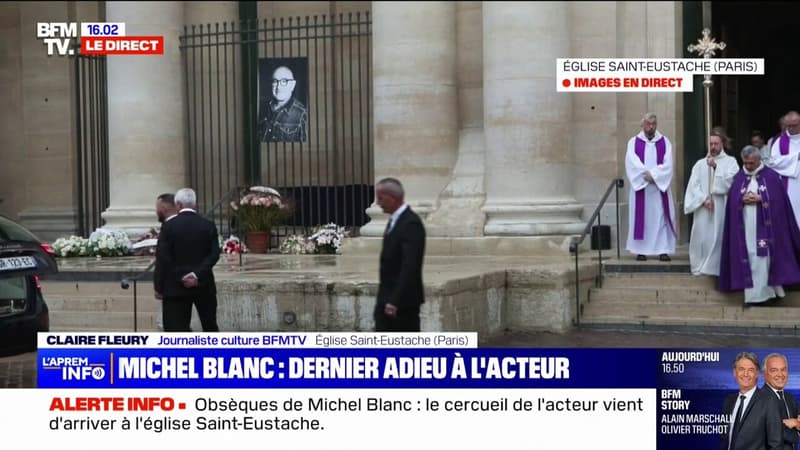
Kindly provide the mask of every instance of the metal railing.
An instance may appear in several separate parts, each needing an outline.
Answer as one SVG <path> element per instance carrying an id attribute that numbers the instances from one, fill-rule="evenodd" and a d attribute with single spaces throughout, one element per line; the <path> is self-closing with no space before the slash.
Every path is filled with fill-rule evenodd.
<path id="1" fill-rule="evenodd" d="M 238 223 L 232 223 L 231 216 L 227 207 L 230 202 L 233 198 L 237 198 L 243 188 L 237 187 L 230 190 L 211 207 L 203 216 L 215 223 L 220 236 L 229 236 L 235 232 L 237 236 L 240 236 Z M 132 277 L 121 279 L 121 288 L 127 290 L 133 284 L 133 304 L 134 332 L 138 331 L 138 295 L 137 284 L 141 279 L 155 268 L 155 258 L 145 269 Z M 239 266 L 243 265 L 242 255 L 240 252 L 239 257 Z"/>
<path id="2" fill-rule="evenodd" d="M 616 248 L 617 258 L 620 259 L 620 240 L 619 235 L 620 209 L 619 192 L 624 186 L 624 179 L 614 179 L 607 189 L 601 200 L 588 221 L 584 230 L 581 236 L 574 239 L 569 248 L 570 253 L 574 254 L 575 268 L 576 323 L 576 325 L 580 325 L 581 310 L 580 297 L 579 251 L 579 248 L 588 234 L 590 234 L 596 220 L 598 228 L 602 225 L 600 213 L 612 191 L 614 189 L 616 201 Z M 595 280 L 596 287 L 602 287 L 602 280 L 603 276 L 602 265 L 602 242 L 598 233 L 598 275 Z"/>
<path id="3" fill-rule="evenodd" d="M 359 228 L 370 220 L 365 212 L 374 200 L 374 147 L 372 109 L 372 20 L 368 12 L 278 18 L 186 26 L 179 38 L 186 99 L 187 167 L 190 183 L 197 191 L 201 210 L 214 203 L 229 189 L 242 184 L 269 186 L 278 190 L 295 205 L 293 217 L 284 226 L 274 230 L 272 245 L 278 245 L 287 235 L 307 232 L 309 228 L 332 222 L 341 226 Z M 273 95 L 272 78 L 274 70 L 283 66 L 291 69 L 295 82 L 292 96 L 306 111 L 306 132 L 300 137 L 265 136 L 259 124 L 266 123 Z"/>

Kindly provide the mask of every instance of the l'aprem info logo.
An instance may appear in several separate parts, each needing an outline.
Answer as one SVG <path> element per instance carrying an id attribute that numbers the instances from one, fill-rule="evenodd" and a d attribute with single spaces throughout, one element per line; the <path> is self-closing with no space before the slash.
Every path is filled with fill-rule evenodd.
<path id="1" fill-rule="evenodd" d="M 41 362 L 43 370 L 56 370 L 60 371 L 62 380 L 77 380 L 81 381 L 90 380 L 101 380 L 105 378 L 106 374 L 106 363 L 89 362 L 89 358 L 81 357 L 43 357 Z"/>
<path id="2" fill-rule="evenodd" d="M 695 75 L 764 75 L 764 59 L 748 59 L 744 58 L 720 59 L 686 58 L 681 59 L 653 58 L 636 59 L 632 58 L 586 58 L 568 59 L 558 58 L 556 62 L 556 92 L 691 92 L 695 89 L 693 83 Z"/>
<path id="3" fill-rule="evenodd" d="M 76 53 L 73 43 L 80 42 L 80 54 L 85 55 L 158 55 L 164 53 L 164 36 L 125 36 L 125 23 L 81 23 L 79 28 L 78 23 L 54 22 L 38 22 L 36 28 L 36 35 L 46 47 L 48 55 L 68 56 Z"/>

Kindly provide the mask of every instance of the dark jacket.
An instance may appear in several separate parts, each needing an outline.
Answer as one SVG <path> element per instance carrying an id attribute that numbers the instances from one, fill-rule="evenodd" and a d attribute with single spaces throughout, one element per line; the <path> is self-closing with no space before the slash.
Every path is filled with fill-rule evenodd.
<path id="1" fill-rule="evenodd" d="M 783 437 L 782 430 L 783 426 L 777 405 L 777 399 L 774 393 L 763 388 L 757 388 L 742 415 L 739 431 L 734 444 L 730 450 L 771 450 L 782 449 Z M 723 413 L 731 416 L 731 425 L 733 421 L 733 413 L 739 394 L 735 393 L 728 396 L 725 400 L 723 407 Z M 728 450 L 728 432 L 721 435 L 719 450 Z"/>
<path id="2" fill-rule="evenodd" d="M 399 217 L 391 232 L 384 236 L 380 259 L 380 277 L 377 301 L 380 306 L 390 303 L 402 310 L 404 307 L 417 306 L 424 303 L 424 293 L 422 271 L 425 248 L 426 233 L 420 217 L 408 207 Z"/>
<path id="3" fill-rule="evenodd" d="M 217 262 L 220 256 L 220 251 L 217 228 L 213 223 L 193 212 L 185 211 L 180 213 L 174 218 L 164 223 L 159 235 L 156 256 L 156 272 L 154 276 L 156 290 L 165 297 L 175 297 L 192 296 L 198 294 L 198 290 L 205 294 L 216 294 L 216 287 L 213 272 L 213 267 Z M 198 287 L 189 289 L 185 288 L 182 283 L 182 277 L 191 272 L 195 273 L 198 279 Z"/>
<path id="4" fill-rule="evenodd" d="M 308 116 L 306 107 L 293 97 L 287 104 L 277 110 L 273 110 L 271 103 L 263 106 L 264 112 L 258 126 L 258 135 L 261 142 L 305 142 L 307 138 L 307 128 Z"/>

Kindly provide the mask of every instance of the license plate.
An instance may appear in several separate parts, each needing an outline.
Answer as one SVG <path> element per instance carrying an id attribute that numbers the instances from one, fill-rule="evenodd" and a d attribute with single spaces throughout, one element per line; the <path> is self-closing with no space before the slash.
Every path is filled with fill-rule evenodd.
<path id="1" fill-rule="evenodd" d="M 0 271 L 17 270 L 23 269 L 36 268 L 37 266 L 36 262 L 34 258 L 30 256 L 21 256 L 19 257 L 12 257 L 0 258 Z"/>

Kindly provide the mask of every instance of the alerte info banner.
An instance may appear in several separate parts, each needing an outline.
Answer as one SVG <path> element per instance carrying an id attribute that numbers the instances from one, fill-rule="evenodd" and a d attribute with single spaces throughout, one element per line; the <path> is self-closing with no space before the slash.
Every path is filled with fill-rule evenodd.
<path id="1" fill-rule="evenodd" d="M 516 448 L 710 449 L 727 448 L 784 448 L 797 434 L 797 403 L 800 387 L 790 371 L 800 359 L 799 349 L 576 349 L 478 348 L 476 333 L 220 333 L 210 334 L 61 333 L 40 335 L 37 357 L 37 389 L 8 389 L 0 391 L 0 422 L 8 439 L 36 436 L 37 444 L 74 449 L 141 448 L 262 446 L 299 449 Z M 734 428 L 740 392 L 746 395 L 743 414 Z"/>

